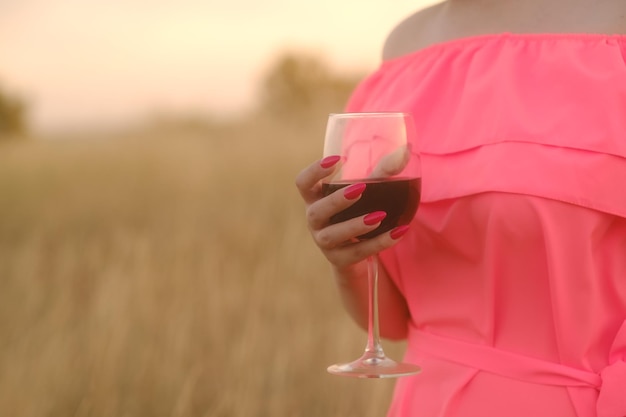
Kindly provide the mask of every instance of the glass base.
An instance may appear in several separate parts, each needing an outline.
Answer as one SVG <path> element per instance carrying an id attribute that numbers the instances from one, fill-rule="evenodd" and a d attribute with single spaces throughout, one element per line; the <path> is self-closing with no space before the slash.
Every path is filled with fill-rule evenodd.
<path id="1" fill-rule="evenodd" d="M 330 373 L 335 375 L 362 378 L 387 378 L 400 377 L 418 374 L 422 370 L 419 366 L 407 363 L 400 363 L 385 357 L 369 357 L 365 356 L 355 361 L 348 363 L 332 365 L 326 369 Z"/>

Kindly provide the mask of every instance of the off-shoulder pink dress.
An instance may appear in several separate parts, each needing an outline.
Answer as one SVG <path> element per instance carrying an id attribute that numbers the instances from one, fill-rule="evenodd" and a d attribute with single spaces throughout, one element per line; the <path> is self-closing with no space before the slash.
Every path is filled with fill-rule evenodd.
<path id="1" fill-rule="evenodd" d="M 410 232 L 392 249 L 381 254 L 382 263 L 407 300 L 411 314 L 406 360 L 422 365 L 422 374 L 398 379 L 388 416 L 456 417 L 626 417 L 626 35 L 494 34 L 448 41 L 384 63 L 357 87 L 348 106 L 348 111 L 406 111 L 415 116 L 423 165 L 422 202 Z"/>

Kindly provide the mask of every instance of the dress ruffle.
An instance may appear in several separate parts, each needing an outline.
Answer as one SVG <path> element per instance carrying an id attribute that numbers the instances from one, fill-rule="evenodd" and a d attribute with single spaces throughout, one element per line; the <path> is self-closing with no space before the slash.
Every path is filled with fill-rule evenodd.
<path id="1" fill-rule="evenodd" d="M 410 111 L 415 117 L 424 169 L 422 202 L 427 202 L 490 191 L 521 193 L 559 200 L 626 217 L 626 194 L 622 191 L 622 183 L 626 178 L 626 36 L 590 35 L 524 35 L 502 34 L 480 36 L 434 45 L 418 52 L 386 62 L 360 85 L 348 106 L 349 111 Z"/>

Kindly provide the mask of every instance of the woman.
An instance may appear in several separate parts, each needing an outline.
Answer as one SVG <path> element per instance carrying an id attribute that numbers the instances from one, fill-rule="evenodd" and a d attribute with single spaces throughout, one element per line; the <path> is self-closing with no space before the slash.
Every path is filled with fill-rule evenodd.
<path id="1" fill-rule="evenodd" d="M 422 374 L 399 379 L 388 416 L 453 417 L 531 417 L 626 417 L 626 133 L 626 1 L 618 0 L 450 0 L 413 14 L 394 29 L 385 44 L 381 66 L 358 86 L 347 107 L 347 111 L 406 111 L 416 119 L 423 166 L 422 204 L 409 230 L 398 229 L 368 241 L 351 243 L 351 238 L 378 227 L 363 217 L 328 228 L 328 217 L 358 200 L 358 188 L 321 198 L 320 180 L 332 170 L 335 158 L 315 162 L 298 174 L 296 184 L 307 207 L 307 222 L 313 238 L 330 263 L 347 311 L 365 328 L 367 306 L 364 258 L 379 251 L 384 271 L 379 279 L 382 336 L 393 339 L 408 339 L 406 360 L 422 365 Z"/>

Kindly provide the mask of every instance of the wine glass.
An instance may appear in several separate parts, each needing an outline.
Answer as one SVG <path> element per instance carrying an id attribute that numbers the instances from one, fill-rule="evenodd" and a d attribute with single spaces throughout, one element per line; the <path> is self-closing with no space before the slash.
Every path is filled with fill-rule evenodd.
<path id="1" fill-rule="evenodd" d="M 412 117 L 408 113 L 388 112 L 338 113 L 329 115 L 324 145 L 324 156 L 339 155 L 341 159 L 332 174 L 322 181 L 323 194 L 328 195 L 337 190 L 355 183 L 366 183 L 366 189 L 354 204 L 331 217 L 330 222 L 336 223 L 377 211 L 384 211 L 387 215 L 376 229 L 357 237 L 355 241 L 369 239 L 408 223 L 412 220 L 419 205 L 421 186 L 421 166 L 419 156 L 412 145 L 415 141 L 415 129 Z M 377 292 L 378 268 L 378 254 L 367 257 L 369 292 L 369 308 L 367 345 L 362 356 L 353 362 L 332 365 L 327 369 L 331 374 L 367 378 L 399 377 L 418 373 L 421 369 L 417 365 L 397 362 L 387 357 L 382 348 L 379 331 Z"/>

